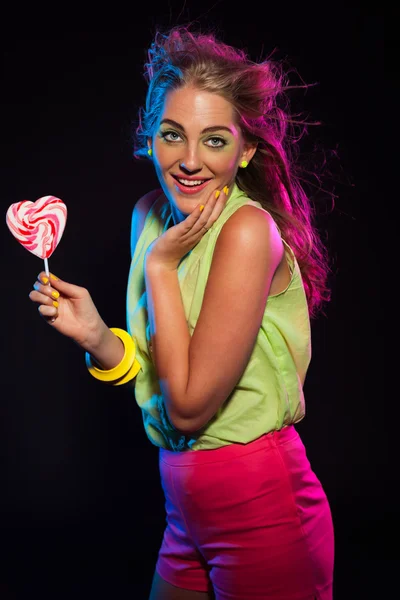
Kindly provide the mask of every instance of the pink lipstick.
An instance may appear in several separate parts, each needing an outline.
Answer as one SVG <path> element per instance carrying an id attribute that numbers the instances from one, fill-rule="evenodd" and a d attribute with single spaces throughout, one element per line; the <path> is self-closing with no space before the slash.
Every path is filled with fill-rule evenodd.
<path id="1" fill-rule="evenodd" d="M 179 177 L 179 181 L 175 175 L 174 175 L 173 177 L 177 188 L 180 193 L 187 195 L 192 195 L 197 193 L 203 190 L 206 186 L 209 183 L 210 179 L 206 179 L 193 177 Z M 194 182 L 200 181 L 204 182 L 199 184 L 195 183 L 185 184 L 184 181 L 190 182 Z"/>

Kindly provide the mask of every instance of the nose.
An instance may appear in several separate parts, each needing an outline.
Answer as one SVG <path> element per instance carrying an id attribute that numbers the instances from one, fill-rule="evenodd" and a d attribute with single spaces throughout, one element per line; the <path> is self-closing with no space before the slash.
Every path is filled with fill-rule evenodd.
<path id="1" fill-rule="evenodd" d="M 198 152 L 197 148 L 187 148 L 187 152 L 180 163 L 180 169 L 187 174 L 195 174 L 202 170 L 202 162 Z"/>

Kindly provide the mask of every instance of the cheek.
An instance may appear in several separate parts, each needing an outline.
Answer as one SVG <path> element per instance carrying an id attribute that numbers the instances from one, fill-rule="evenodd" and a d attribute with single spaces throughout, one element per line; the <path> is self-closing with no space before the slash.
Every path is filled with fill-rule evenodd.
<path id="1" fill-rule="evenodd" d="M 160 148 L 160 144 L 156 144 L 158 145 L 153 146 L 153 160 L 155 164 L 159 169 L 163 167 L 164 164 L 166 159 L 165 157 L 165 153 L 163 148 Z"/>
<path id="2" fill-rule="evenodd" d="M 153 147 L 154 157 L 158 164 L 160 169 L 169 168 L 177 159 L 178 153 L 179 155 L 178 149 L 172 146 L 168 146 L 161 141 L 157 140 Z"/>
<path id="3" fill-rule="evenodd" d="M 237 153 L 233 151 L 229 152 L 224 151 L 217 155 L 214 159 L 213 163 L 214 169 L 219 172 L 230 171 L 235 169 L 238 161 Z"/>

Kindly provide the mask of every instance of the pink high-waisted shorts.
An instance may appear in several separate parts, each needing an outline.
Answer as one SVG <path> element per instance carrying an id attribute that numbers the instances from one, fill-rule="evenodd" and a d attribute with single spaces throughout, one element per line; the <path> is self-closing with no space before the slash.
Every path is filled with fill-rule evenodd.
<path id="1" fill-rule="evenodd" d="M 311 469 L 302 440 L 293 425 L 263 436 L 248 444 L 234 444 L 213 450 L 176 452 L 160 449 L 160 474 L 166 501 L 167 523 L 156 567 L 157 572 L 164 580 L 177 587 L 200 591 L 214 590 L 216 600 L 264 600 L 268 599 L 291 600 L 332 600 L 332 588 L 334 552 L 334 538 L 331 511 L 322 485 Z"/>

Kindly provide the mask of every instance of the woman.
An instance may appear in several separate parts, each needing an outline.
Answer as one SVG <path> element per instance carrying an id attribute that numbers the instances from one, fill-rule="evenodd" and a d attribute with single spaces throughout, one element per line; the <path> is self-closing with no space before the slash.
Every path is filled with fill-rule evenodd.
<path id="1" fill-rule="evenodd" d="M 194 34 L 184 28 L 174 28 L 166 35 L 157 35 L 150 49 L 146 70 L 149 88 L 137 131 L 135 155 L 151 159 L 162 187 L 143 196 L 134 206 L 132 222 L 132 259 L 127 292 L 127 318 L 129 332 L 105 326 L 87 290 L 41 273 L 30 296 L 53 327 L 83 347 L 90 374 L 113 385 L 135 384 L 135 398 L 142 410 L 145 429 L 150 441 L 160 448 L 160 474 L 166 500 L 167 523 L 150 594 L 150 600 L 206 599 L 243 600 L 271 598 L 304 600 L 332 598 L 333 530 L 328 500 L 306 457 L 304 446 L 294 426 L 305 414 L 303 386 L 310 359 L 310 317 L 316 316 L 329 295 L 326 283 L 328 269 L 325 250 L 312 222 L 312 210 L 290 161 L 289 115 L 284 111 L 284 77 L 270 60 L 254 64 L 243 52 L 223 44 L 212 35 Z"/>

